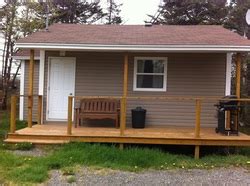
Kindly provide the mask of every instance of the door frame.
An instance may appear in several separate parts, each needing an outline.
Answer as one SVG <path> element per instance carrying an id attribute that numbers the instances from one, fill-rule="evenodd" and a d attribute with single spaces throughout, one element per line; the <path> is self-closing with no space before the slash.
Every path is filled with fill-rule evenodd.
<path id="1" fill-rule="evenodd" d="M 67 118 L 66 120 L 64 119 L 50 119 L 49 116 L 49 90 L 50 92 L 49 88 L 50 82 L 51 60 L 54 59 L 71 59 L 74 66 L 73 76 L 74 78 L 72 84 L 73 82 L 73 88 L 74 86 L 72 93 L 74 97 L 75 93 L 75 88 L 76 72 L 76 57 L 48 57 L 48 66 L 47 70 L 48 68 L 47 83 L 46 87 L 47 91 L 46 89 L 47 94 L 46 103 L 46 121 L 67 121 Z M 74 117 L 74 112 L 72 112 L 72 120 Z M 73 104 L 72 110 L 74 110 L 74 101 Z"/>

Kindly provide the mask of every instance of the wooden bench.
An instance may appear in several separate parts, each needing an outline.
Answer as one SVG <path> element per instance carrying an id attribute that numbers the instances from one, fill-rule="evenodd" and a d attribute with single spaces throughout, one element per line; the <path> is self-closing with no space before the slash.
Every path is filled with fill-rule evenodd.
<path id="1" fill-rule="evenodd" d="M 80 104 L 78 108 L 75 109 L 75 127 L 78 127 L 76 126 L 81 125 L 81 120 L 84 119 L 113 119 L 115 122 L 115 127 L 118 128 L 119 126 L 119 115 L 120 105 L 120 101 L 116 99 L 105 99 L 99 98 L 101 99 L 84 99 L 80 100 Z"/>

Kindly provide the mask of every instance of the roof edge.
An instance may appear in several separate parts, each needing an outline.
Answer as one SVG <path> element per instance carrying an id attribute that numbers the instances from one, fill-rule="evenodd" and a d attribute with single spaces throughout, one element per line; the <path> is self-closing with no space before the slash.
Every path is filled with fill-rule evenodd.
<path id="1" fill-rule="evenodd" d="M 140 52 L 147 51 L 157 51 L 161 52 L 168 51 L 172 52 L 176 51 L 181 52 L 183 51 L 188 52 L 197 51 L 203 52 L 201 51 L 212 52 L 250 52 L 250 46 L 242 46 L 220 45 L 112 45 L 90 44 L 72 44 L 50 43 L 17 43 L 16 46 L 18 48 L 29 49 L 27 48 L 38 49 L 43 49 L 54 50 L 52 49 L 61 50 L 73 50 L 94 51 L 121 51 L 119 52 L 127 51 L 125 52 L 132 51 L 142 51 Z"/>

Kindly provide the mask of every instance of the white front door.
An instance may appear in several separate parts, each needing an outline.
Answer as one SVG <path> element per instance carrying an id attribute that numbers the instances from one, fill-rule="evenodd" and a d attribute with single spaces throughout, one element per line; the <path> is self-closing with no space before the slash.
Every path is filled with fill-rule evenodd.
<path id="1" fill-rule="evenodd" d="M 48 88 L 48 109 L 47 111 L 48 115 L 47 119 L 50 120 L 65 120 L 67 119 L 68 107 L 68 96 L 70 95 L 74 95 L 75 85 L 75 59 L 73 58 L 56 57 L 54 58 L 50 58 L 50 62 Z"/>

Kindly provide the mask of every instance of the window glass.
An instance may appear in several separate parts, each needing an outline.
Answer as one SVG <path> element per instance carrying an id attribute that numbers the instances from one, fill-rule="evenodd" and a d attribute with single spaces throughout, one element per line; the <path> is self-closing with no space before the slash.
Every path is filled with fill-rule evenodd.
<path id="1" fill-rule="evenodd" d="M 165 76 L 161 75 L 137 75 L 137 88 L 163 88 L 163 77 Z"/>
<path id="2" fill-rule="evenodd" d="M 138 60 L 137 63 L 137 73 L 164 73 L 164 61 L 162 60 Z"/>

